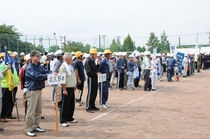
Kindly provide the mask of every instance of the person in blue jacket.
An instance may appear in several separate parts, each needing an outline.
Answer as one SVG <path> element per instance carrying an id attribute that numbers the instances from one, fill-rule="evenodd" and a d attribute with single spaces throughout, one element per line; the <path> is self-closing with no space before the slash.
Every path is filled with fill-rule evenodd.
<path id="1" fill-rule="evenodd" d="M 99 70 L 100 73 L 105 74 L 106 74 L 106 81 L 103 82 L 102 91 L 102 93 L 101 92 L 101 83 L 99 83 L 99 86 L 100 94 L 102 94 L 102 103 L 102 108 L 106 108 L 104 109 L 111 107 L 109 106 L 111 105 L 107 104 L 109 89 L 108 90 L 109 86 L 109 81 L 110 75 L 109 77 L 110 72 L 109 65 L 109 60 L 112 56 L 112 52 L 108 49 L 107 48 L 104 52 L 105 57 L 104 58 L 100 63 Z"/>
<path id="2" fill-rule="evenodd" d="M 124 65 L 123 54 L 121 53 L 119 53 L 119 57 L 116 62 L 116 66 L 118 74 L 118 77 L 117 86 L 120 91 L 122 91 L 122 90 L 124 86 L 124 72 L 125 66 Z"/>
<path id="3" fill-rule="evenodd" d="M 37 135 L 33 132 L 45 132 L 45 130 L 39 127 L 40 121 L 41 121 L 42 107 L 42 89 L 45 88 L 45 80 L 47 80 L 47 74 L 51 73 L 42 66 L 41 65 L 40 60 L 41 56 L 39 52 L 35 50 L 32 50 L 30 53 L 31 58 L 32 62 L 27 66 L 25 73 L 25 87 L 27 90 L 26 94 L 27 102 L 28 109 L 27 110 L 25 121 L 25 134 L 31 137 L 35 136 Z"/>
<path id="4" fill-rule="evenodd" d="M 128 74 L 127 88 L 128 90 L 133 91 L 134 89 L 132 87 L 133 75 L 134 69 L 134 65 L 135 67 L 133 60 L 134 56 L 131 54 L 130 56 L 129 54 L 129 59 L 127 63 L 127 71 L 128 69 L 127 76 Z"/>

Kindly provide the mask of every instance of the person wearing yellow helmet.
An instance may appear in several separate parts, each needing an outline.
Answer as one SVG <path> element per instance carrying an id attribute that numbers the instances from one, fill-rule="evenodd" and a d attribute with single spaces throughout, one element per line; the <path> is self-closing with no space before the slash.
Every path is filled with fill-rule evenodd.
<path id="1" fill-rule="evenodd" d="M 97 56 L 98 51 L 96 50 L 98 49 L 93 48 L 91 50 L 90 48 L 89 54 L 90 52 L 90 57 L 88 58 L 87 59 L 85 63 L 85 70 L 88 77 L 88 91 L 86 103 L 86 111 L 90 113 L 93 113 L 95 109 L 96 110 L 101 110 L 95 106 L 95 102 L 97 95 L 97 81 L 98 83 L 97 75 L 100 74 L 98 71 L 97 67 L 95 63 L 95 60 Z"/>
<path id="2" fill-rule="evenodd" d="M 109 60 L 112 56 L 112 52 L 108 49 L 107 48 L 104 52 L 104 57 L 105 55 L 104 60 L 103 58 L 100 64 L 99 71 L 99 72 L 103 74 L 106 74 L 106 81 L 103 82 L 102 93 L 101 90 L 101 84 L 99 84 L 99 89 L 100 95 L 101 95 L 103 96 L 99 98 L 102 98 L 101 102 L 102 106 L 102 108 L 106 108 L 104 109 L 111 107 L 109 106 L 111 105 L 107 104 L 109 89 L 108 90 L 109 86 L 110 74 L 109 64 Z"/>
<path id="3" fill-rule="evenodd" d="M 76 76 L 77 82 L 77 90 L 75 92 L 75 98 L 76 104 L 77 106 L 81 106 L 83 103 L 81 101 L 82 96 L 83 92 L 85 77 L 83 62 L 82 63 L 83 59 L 83 53 L 81 51 L 77 51 L 75 54 L 76 60 L 74 64 L 74 68 Z"/>

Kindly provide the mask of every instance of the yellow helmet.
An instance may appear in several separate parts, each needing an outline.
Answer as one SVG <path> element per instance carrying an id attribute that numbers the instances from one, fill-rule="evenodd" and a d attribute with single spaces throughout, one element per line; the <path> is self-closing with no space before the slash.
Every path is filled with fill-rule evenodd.
<path id="1" fill-rule="evenodd" d="M 75 54 L 76 58 L 78 58 L 84 54 L 80 51 L 77 51 Z"/>
<path id="2" fill-rule="evenodd" d="M 4 57 L 4 53 L 2 52 L 0 55 L 0 57 Z"/>
<path id="3" fill-rule="evenodd" d="M 97 54 L 98 52 L 96 48 L 91 48 L 93 49 L 90 49 L 89 53 L 92 54 Z"/>
<path id="4" fill-rule="evenodd" d="M 106 49 L 104 52 L 104 54 L 112 54 L 111 50 L 110 49 Z"/>

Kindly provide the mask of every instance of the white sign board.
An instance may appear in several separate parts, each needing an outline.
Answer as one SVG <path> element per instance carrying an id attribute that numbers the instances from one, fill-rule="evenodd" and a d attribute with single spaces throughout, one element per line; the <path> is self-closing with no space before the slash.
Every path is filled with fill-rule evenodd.
<path id="1" fill-rule="evenodd" d="M 98 77 L 98 83 L 106 81 L 106 74 L 99 74 Z"/>
<path id="2" fill-rule="evenodd" d="M 103 82 L 106 81 L 106 74 L 102 74 L 103 78 Z"/>
<path id="3" fill-rule="evenodd" d="M 48 74 L 47 81 L 48 79 L 48 84 L 51 85 L 61 84 L 65 84 L 66 82 L 66 74 L 64 73 L 58 73 L 57 75 L 53 74 Z"/>
<path id="4" fill-rule="evenodd" d="M 176 50 L 176 46 L 170 46 L 170 53 L 174 55 Z"/>

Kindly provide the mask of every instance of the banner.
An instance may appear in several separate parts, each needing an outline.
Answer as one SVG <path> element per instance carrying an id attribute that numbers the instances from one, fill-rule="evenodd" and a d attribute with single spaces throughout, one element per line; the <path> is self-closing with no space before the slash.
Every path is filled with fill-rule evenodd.
<path id="1" fill-rule="evenodd" d="M 184 53 L 178 52 L 176 56 L 177 56 L 178 62 L 178 71 L 181 75 L 182 71 L 182 64 L 184 57 Z"/>
<path id="2" fill-rule="evenodd" d="M 170 46 L 170 54 L 174 54 L 172 55 L 174 56 L 176 50 L 176 46 Z"/>

